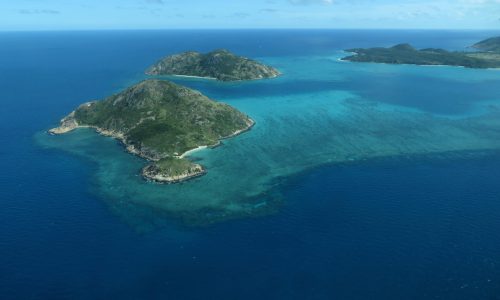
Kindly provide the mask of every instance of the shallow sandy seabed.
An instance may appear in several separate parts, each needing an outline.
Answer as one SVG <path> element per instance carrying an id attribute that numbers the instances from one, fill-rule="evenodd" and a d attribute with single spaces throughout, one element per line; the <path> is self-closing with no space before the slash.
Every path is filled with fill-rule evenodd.
<path id="1" fill-rule="evenodd" d="M 225 141 L 221 147 L 194 152 L 189 157 L 207 168 L 209 174 L 188 182 L 174 185 L 161 185 L 145 182 L 138 173 L 145 162 L 124 152 L 117 142 L 98 135 L 88 129 L 79 129 L 70 134 L 59 136 L 50 136 L 44 133 L 37 134 L 36 139 L 42 147 L 60 149 L 85 157 L 97 164 L 92 183 L 93 190 L 102 197 L 117 214 L 133 225 L 161 222 L 164 216 L 182 221 L 185 225 L 204 225 L 236 218 L 263 215 L 277 211 L 283 200 L 277 187 L 288 177 L 321 165 L 360 161 L 374 158 L 491 150 L 500 149 L 500 113 L 491 103 L 477 115 L 447 117 L 402 106 L 390 105 L 364 98 L 352 91 L 342 90 L 317 90 L 290 93 L 283 89 L 283 94 L 276 93 L 253 96 L 242 93 L 239 97 L 229 96 L 220 98 L 251 116 L 257 123 L 252 130 L 240 136 Z M 387 66 L 341 63 L 334 57 L 278 58 L 268 59 L 268 63 L 274 64 L 286 74 L 281 78 L 257 84 L 257 88 L 265 84 L 272 87 L 282 88 L 302 80 L 330 81 L 348 80 L 349 72 L 368 73 L 400 72 L 407 75 L 422 72 L 419 67 L 399 66 Z M 456 80 L 462 82 L 470 70 L 442 68 L 430 69 L 425 67 L 425 72 L 439 71 L 434 75 L 450 79 L 452 71 L 457 73 Z M 244 87 L 245 83 L 229 86 L 235 90 Z M 221 83 L 210 82 L 206 84 L 220 85 Z M 488 79 L 488 73 L 481 73 Z"/>

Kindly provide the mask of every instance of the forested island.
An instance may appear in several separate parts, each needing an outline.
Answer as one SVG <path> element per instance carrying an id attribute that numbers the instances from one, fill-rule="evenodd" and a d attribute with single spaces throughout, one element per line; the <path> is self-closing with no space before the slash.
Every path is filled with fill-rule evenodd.
<path id="1" fill-rule="evenodd" d="M 102 135 L 114 137 L 124 144 L 128 152 L 135 154 L 152 162 L 142 170 L 142 175 L 147 179 L 159 182 L 173 183 L 182 181 L 203 175 L 207 171 L 200 165 L 192 162 L 185 158 L 187 152 L 200 148 L 217 146 L 222 139 L 237 135 L 249 129 L 254 125 L 254 121 L 231 106 L 210 99 L 199 92 L 183 86 L 164 80 L 145 80 L 117 94 L 100 101 L 89 102 L 81 105 L 62 120 L 59 127 L 49 130 L 50 134 L 62 134 L 81 127 L 88 127 L 93 128 Z"/>
<path id="2" fill-rule="evenodd" d="M 279 76 L 280 72 L 274 68 L 248 58 L 236 55 L 225 49 L 220 49 L 204 54 L 192 51 L 186 52 L 165 57 L 146 70 L 146 75 L 166 75 L 189 76 L 216 79 L 222 81 L 232 81 L 251 80 L 271 78 Z"/>
<path id="3" fill-rule="evenodd" d="M 500 37 L 485 40 L 475 44 L 471 47 L 480 50 L 476 52 L 470 52 L 448 51 L 443 49 L 433 48 L 428 48 L 419 50 L 408 44 L 401 44 L 388 48 L 356 48 L 345 50 L 355 54 L 342 58 L 342 60 L 357 62 L 370 62 L 394 64 L 434 65 L 460 66 L 470 68 L 500 68 Z"/>

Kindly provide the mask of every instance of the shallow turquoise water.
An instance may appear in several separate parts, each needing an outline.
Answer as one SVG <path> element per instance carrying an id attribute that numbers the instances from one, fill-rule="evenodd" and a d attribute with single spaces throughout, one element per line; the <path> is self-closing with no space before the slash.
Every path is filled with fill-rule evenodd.
<path id="1" fill-rule="evenodd" d="M 165 78 L 194 87 L 216 99 L 230 104 L 251 116 L 258 124 L 249 132 L 225 142 L 223 146 L 194 153 L 190 157 L 208 168 L 208 175 L 179 185 L 161 185 L 145 182 L 138 174 L 144 162 L 127 154 L 114 142 L 85 130 L 63 136 L 54 137 L 41 133 L 37 136 L 40 143 L 46 147 L 62 149 L 85 157 L 96 162 L 98 166 L 94 179 L 94 190 L 120 215 L 128 219 L 130 207 L 143 206 L 174 218 L 181 218 L 186 224 L 204 224 L 232 218 L 265 214 L 275 211 L 283 201 L 276 188 L 287 177 L 326 164 L 342 163 L 381 157 L 417 155 L 458 151 L 472 151 L 493 150 L 500 148 L 500 124 L 496 121 L 500 100 L 492 83 L 498 80 L 498 70 L 475 70 L 452 67 L 429 67 L 347 63 L 339 60 L 346 53 L 332 50 L 330 55 L 264 57 L 259 59 L 280 69 L 284 75 L 276 79 L 250 82 L 224 83 L 195 79 Z M 137 215 L 133 213 L 131 223 L 136 223 Z"/>
<path id="2" fill-rule="evenodd" d="M 430 299 L 496 299 L 500 293 L 500 217 L 500 158 L 497 151 L 469 151 L 360 160 L 318 166 L 342 152 L 367 154 L 400 146 L 401 150 L 437 150 L 441 147 L 496 147 L 496 118 L 463 119 L 494 112 L 500 91 L 498 71 L 340 63 L 336 59 L 346 47 L 389 46 L 406 40 L 418 47 L 442 47 L 456 50 L 499 32 L 460 31 L 159 31 L 155 32 L 82 32 L 0 33 L 0 167 L 0 294 L 3 299 Z M 189 49 L 210 50 L 221 46 L 250 57 L 259 57 L 287 72 L 278 80 L 232 84 L 220 84 L 206 81 L 176 80 L 250 113 L 260 122 L 254 130 L 216 149 L 197 153 L 195 157 L 214 168 L 207 177 L 175 188 L 163 196 L 176 193 L 177 199 L 194 199 L 196 191 L 207 193 L 206 202 L 232 194 L 245 195 L 272 188 L 255 199 L 243 198 L 258 209 L 265 199 L 274 206 L 269 216 L 228 221 L 201 228 L 188 228 L 171 223 L 176 218 L 139 204 L 142 197 L 168 205 L 170 197 L 160 198 L 163 188 L 146 184 L 136 175 L 144 161 L 126 154 L 116 142 L 83 130 L 63 137 L 50 137 L 42 133 L 80 103 L 110 95 L 144 78 L 141 71 L 160 56 Z M 230 180 L 224 169 L 233 171 L 234 188 L 225 182 L 216 194 L 217 186 L 201 188 L 201 183 Z M 205 210 L 205 220 L 217 219 L 219 211 Z M 396 139 L 409 134 L 420 139 Z M 305 170 L 291 176 L 275 176 Z M 367 137 L 380 136 L 384 143 Z"/>

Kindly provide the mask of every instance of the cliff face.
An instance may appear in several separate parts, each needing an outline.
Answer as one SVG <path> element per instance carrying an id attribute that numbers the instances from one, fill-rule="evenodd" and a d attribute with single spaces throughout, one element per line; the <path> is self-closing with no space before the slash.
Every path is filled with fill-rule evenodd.
<path id="1" fill-rule="evenodd" d="M 245 57 L 237 56 L 226 50 L 217 50 L 206 54 L 202 54 L 197 52 L 187 52 L 166 57 L 161 60 L 146 70 L 146 74 L 151 75 L 177 75 L 194 76 L 212 78 L 224 81 L 253 80 L 258 79 L 272 78 L 280 75 L 279 71 L 271 67 Z"/>
<path id="2" fill-rule="evenodd" d="M 253 121 L 247 116 L 226 104 L 216 102 L 208 98 L 197 91 L 163 80 L 146 80 L 104 100 L 86 103 L 81 105 L 61 121 L 61 126 L 49 131 L 53 134 L 62 134 L 79 127 L 88 127 L 95 128 L 99 133 L 116 138 L 124 143 L 128 151 L 155 162 L 148 172 L 142 172 L 145 176 L 149 174 L 154 175 L 155 180 L 169 182 L 180 181 L 184 178 L 190 178 L 205 172 L 202 167 L 184 159 L 178 158 L 182 153 L 200 146 L 217 144 L 221 139 L 235 135 L 253 126 Z"/>

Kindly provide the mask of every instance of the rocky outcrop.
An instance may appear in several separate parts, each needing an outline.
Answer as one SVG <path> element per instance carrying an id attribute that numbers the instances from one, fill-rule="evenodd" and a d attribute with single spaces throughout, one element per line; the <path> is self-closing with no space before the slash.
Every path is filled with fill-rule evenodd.
<path id="1" fill-rule="evenodd" d="M 69 132 L 79 127 L 78 123 L 74 117 L 75 113 L 74 111 L 67 116 L 63 118 L 60 122 L 60 126 L 49 130 L 48 132 L 53 135 L 62 134 Z"/>
<path id="2" fill-rule="evenodd" d="M 145 179 L 159 183 L 165 183 L 169 184 L 182 182 L 202 176 L 206 174 L 206 170 L 202 166 L 198 164 L 194 164 L 179 174 L 174 174 L 167 171 L 160 169 L 157 165 L 153 164 L 147 166 L 142 169 L 141 174 Z"/>

